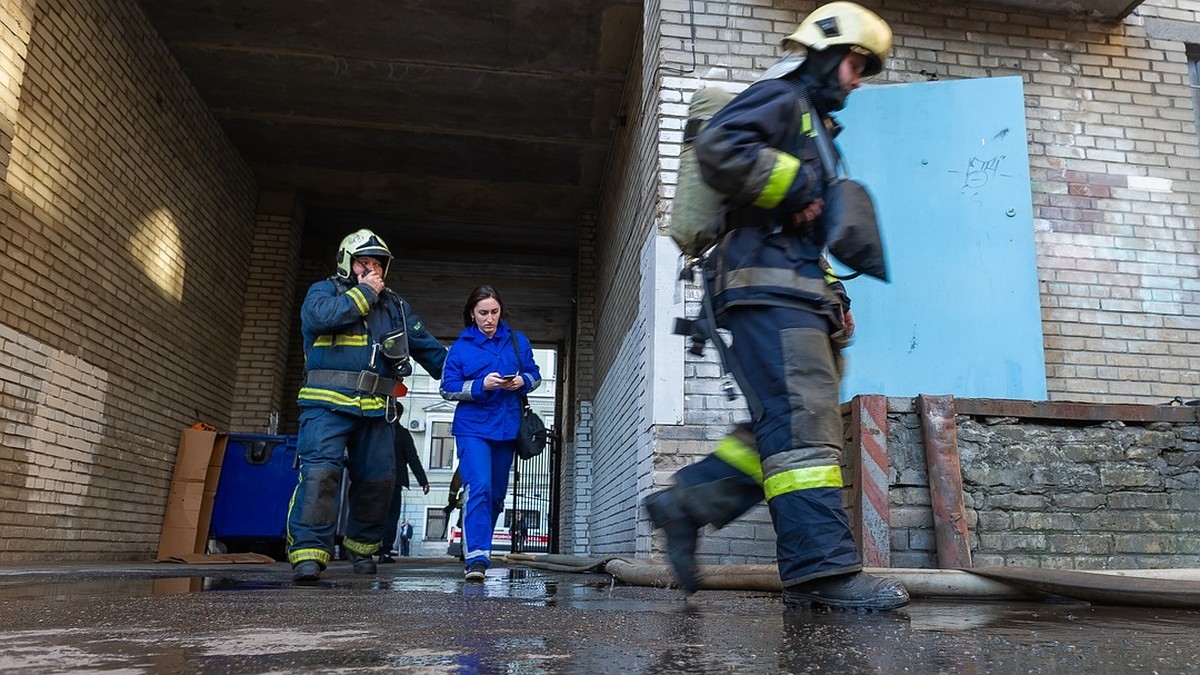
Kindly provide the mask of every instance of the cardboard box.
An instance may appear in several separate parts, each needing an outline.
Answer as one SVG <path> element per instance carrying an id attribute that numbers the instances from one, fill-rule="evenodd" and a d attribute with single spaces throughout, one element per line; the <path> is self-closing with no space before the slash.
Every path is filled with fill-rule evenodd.
<path id="1" fill-rule="evenodd" d="M 157 555 L 158 560 L 165 561 L 180 555 L 201 554 L 205 552 L 213 502 L 224 456 L 226 436 L 216 432 L 189 428 L 182 431 Z"/>

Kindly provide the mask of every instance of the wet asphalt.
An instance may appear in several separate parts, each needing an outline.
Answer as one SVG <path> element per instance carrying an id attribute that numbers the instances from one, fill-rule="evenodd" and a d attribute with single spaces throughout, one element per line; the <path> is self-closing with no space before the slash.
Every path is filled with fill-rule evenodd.
<path id="1" fill-rule="evenodd" d="M 560 573 L 515 567 L 493 567 L 483 585 L 463 583 L 461 566 L 453 559 L 406 559 L 371 576 L 354 575 L 346 562 L 335 562 L 316 586 L 293 586 L 288 565 L 60 564 L 43 567 L 0 566 L 0 673 L 298 673 L 302 672 L 481 673 L 1190 673 L 1200 661 L 1200 611 L 1094 607 L 1081 602 L 971 603 L 920 600 L 891 613 L 855 613 L 785 609 L 775 593 L 703 591 L 687 599 L 677 590 L 621 585 L 605 574 Z"/>

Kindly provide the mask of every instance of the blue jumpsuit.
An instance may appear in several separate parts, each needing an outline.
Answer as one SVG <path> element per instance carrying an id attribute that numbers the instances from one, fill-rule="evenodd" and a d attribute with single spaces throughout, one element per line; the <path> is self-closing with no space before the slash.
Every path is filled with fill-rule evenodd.
<path id="1" fill-rule="evenodd" d="M 311 559 L 325 566 L 332 557 L 338 512 L 338 496 L 343 468 L 349 469 L 349 515 L 342 543 L 347 550 L 367 557 L 379 551 L 396 471 L 393 445 L 395 424 L 386 420 L 391 393 L 316 380 L 317 373 L 344 373 L 370 383 L 374 377 L 397 378 L 395 367 L 375 351 L 378 339 L 399 326 L 406 326 L 410 354 L 435 378 L 440 377 L 446 350 L 425 328 L 408 303 L 387 288 L 380 297 L 366 284 L 352 285 L 334 276 L 311 285 L 300 311 L 305 356 L 306 380 L 297 397 L 301 410 L 298 435 L 299 479 L 289 507 L 287 532 L 289 561 L 292 565 Z"/>
<path id="2" fill-rule="evenodd" d="M 463 555 L 466 566 L 474 562 L 490 564 L 492 536 L 497 517 L 502 513 L 522 410 L 520 397 L 536 390 L 541 383 L 540 370 L 535 362 L 528 339 L 502 321 L 490 339 L 474 325 L 466 327 L 449 350 L 441 383 L 441 394 L 445 399 L 458 402 L 451 430 L 456 439 L 460 475 L 465 492 L 464 509 Z M 504 375 L 518 373 L 525 385 L 519 390 L 512 392 L 500 389 L 485 391 L 483 385 L 485 376 L 494 372 Z"/>
<path id="3" fill-rule="evenodd" d="M 706 182 L 730 198 L 726 233 L 706 262 L 705 273 L 717 322 L 732 333 L 733 374 L 751 405 L 752 423 L 723 440 L 709 457 L 676 473 L 676 485 L 689 495 L 691 516 L 698 522 L 724 526 L 766 496 L 777 536 L 777 561 L 784 586 L 862 569 L 840 493 L 842 424 L 838 402 L 839 384 L 838 356 L 830 338 L 842 318 L 839 299 L 827 283 L 820 257 L 825 241 L 820 224 L 796 226 L 792 216 L 822 195 L 825 177 L 815 142 L 814 124 L 825 123 L 799 94 L 795 83 L 769 78 L 751 86 L 715 115 L 693 144 Z"/>

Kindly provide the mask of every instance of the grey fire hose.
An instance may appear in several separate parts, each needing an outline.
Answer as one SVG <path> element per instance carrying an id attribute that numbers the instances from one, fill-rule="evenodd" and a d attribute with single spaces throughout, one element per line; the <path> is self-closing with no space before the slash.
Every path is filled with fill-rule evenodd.
<path id="1" fill-rule="evenodd" d="M 1085 601 L 1099 605 L 1187 608 L 1200 608 L 1200 569 L 1118 570 L 1094 571 L 989 567 L 957 570 L 905 568 L 867 568 L 868 572 L 901 580 L 913 599 L 982 600 L 1025 600 L 1058 597 Z M 507 563 L 554 571 L 607 573 L 622 583 L 638 586 L 675 587 L 676 581 L 670 566 L 653 561 L 614 557 L 597 559 L 576 556 L 511 554 L 503 557 Z M 700 565 L 700 590 L 780 591 L 781 587 L 775 565 L 726 565 Z"/>

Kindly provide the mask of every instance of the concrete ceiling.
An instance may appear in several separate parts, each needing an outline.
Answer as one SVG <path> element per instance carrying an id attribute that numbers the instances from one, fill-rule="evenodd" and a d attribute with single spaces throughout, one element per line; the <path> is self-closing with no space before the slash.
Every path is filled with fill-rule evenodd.
<path id="1" fill-rule="evenodd" d="M 393 277 L 416 287 L 447 271 L 446 264 L 469 264 L 470 278 L 455 282 L 455 315 L 474 282 L 510 279 L 511 268 L 497 280 L 488 263 L 538 267 L 538 277 L 555 276 L 550 290 L 563 297 L 536 294 L 513 299 L 528 309 L 571 304 L 571 277 L 578 259 L 578 215 L 595 207 L 628 69 L 641 38 L 641 0 L 516 0 L 504 2 L 471 0 L 141 0 L 148 17 L 266 191 L 298 194 L 307 208 L 305 249 L 326 258 L 344 233 L 364 225 L 376 228 L 399 255 Z M 557 312 L 541 319 L 544 340 L 559 341 L 569 328 L 570 317 Z"/>
<path id="2" fill-rule="evenodd" d="M 327 258 L 343 234 L 362 226 L 376 228 L 398 254 L 391 278 L 419 310 L 449 297 L 464 298 L 471 287 L 484 281 L 520 290 L 505 299 L 532 324 L 529 332 L 542 342 L 561 342 L 570 332 L 579 214 L 595 208 L 629 69 L 640 45 L 642 0 L 252 0 L 140 0 L 147 15 L 238 150 L 255 171 L 265 193 L 296 194 L 307 208 L 304 251 L 317 259 Z M 1118 19 L 1137 5 L 1129 0 L 1003 0 L 981 4 Z M 453 311 L 423 310 L 440 337 L 454 336 L 460 299 Z"/>

